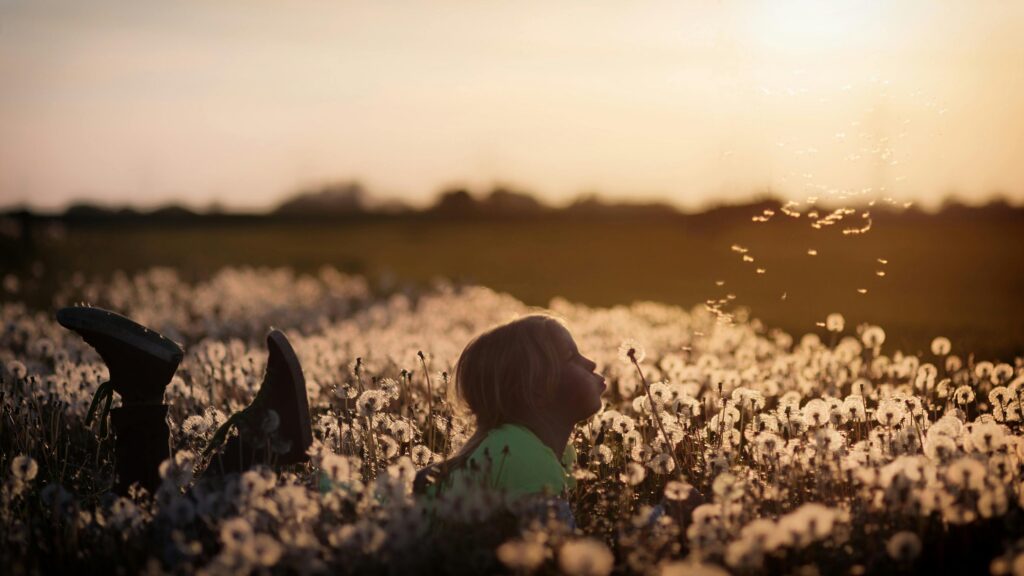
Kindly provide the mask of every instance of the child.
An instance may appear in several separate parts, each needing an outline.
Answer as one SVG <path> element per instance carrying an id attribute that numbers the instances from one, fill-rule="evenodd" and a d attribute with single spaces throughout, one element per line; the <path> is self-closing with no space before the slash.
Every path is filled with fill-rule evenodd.
<path id="1" fill-rule="evenodd" d="M 178 345 L 157 333 L 115 313 L 95 307 L 76 306 L 58 310 L 57 320 L 63 326 L 77 333 L 98 352 L 108 368 L 109 380 L 98 388 L 87 417 L 88 424 L 102 403 L 101 430 L 105 430 L 108 411 L 114 432 L 116 482 L 114 492 L 124 495 L 134 482 L 152 492 L 160 485 L 159 465 L 170 456 L 168 427 L 166 421 L 167 405 L 163 404 L 163 394 L 184 354 Z M 227 440 L 224 450 L 212 459 L 204 474 L 213 475 L 242 471 L 258 464 L 292 464 L 307 461 L 306 449 L 313 443 L 304 378 L 297 357 L 283 333 L 273 329 L 266 339 L 269 355 L 263 382 L 257 396 L 249 406 L 231 417 L 214 435 L 206 452 L 212 451 L 223 442 L 231 426 L 237 427 L 240 434 Z M 268 448 L 267 439 L 258 438 L 258 431 L 272 409 L 277 415 L 278 425 L 275 433 L 280 444 L 279 449 Z M 121 407 L 110 410 L 114 391 L 121 397 Z"/>
<path id="2" fill-rule="evenodd" d="M 476 481 L 502 491 L 513 500 L 539 495 L 563 499 L 576 484 L 571 474 L 576 454 L 569 440 L 576 424 L 595 414 L 601 407 L 601 395 L 606 387 L 604 377 L 594 372 L 597 364 L 581 354 L 568 330 L 559 320 L 547 315 L 530 315 L 489 330 L 473 339 L 462 352 L 456 368 L 455 383 L 459 394 L 476 418 L 476 431 L 457 454 L 445 462 L 428 467 L 417 474 L 414 491 L 429 497 L 457 493 Z"/>

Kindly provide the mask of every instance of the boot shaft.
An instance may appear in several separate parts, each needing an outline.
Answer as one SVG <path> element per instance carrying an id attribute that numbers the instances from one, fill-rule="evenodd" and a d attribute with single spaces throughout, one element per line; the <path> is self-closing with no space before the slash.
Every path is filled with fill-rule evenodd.
<path id="1" fill-rule="evenodd" d="M 137 483 L 153 494 L 161 482 L 159 468 L 161 463 L 170 457 L 169 443 L 170 431 L 166 419 L 168 406 L 161 404 L 123 406 L 112 410 L 111 416 L 115 445 L 115 468 L 117 476 L 114 491 L 121 495 L 127 494 L 128 489 L 133 483 Z"/>

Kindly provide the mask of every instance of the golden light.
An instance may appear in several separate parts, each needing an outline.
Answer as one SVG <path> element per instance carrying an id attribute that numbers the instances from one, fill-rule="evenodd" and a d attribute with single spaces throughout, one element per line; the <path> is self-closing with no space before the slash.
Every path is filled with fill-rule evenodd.
<path id="1" fill-rule="evenodd" d="M 749 24 L 751 35 L 763 47 L 787 53 L 814 55 L 821 50 L 852 50 L 864 46 L 866 40 L 876 37 L 880 21 L 879 8 L 875 3 L 841 0 L 824 2 L 819 0 L 787 0 L 780 2 L 763 2 L 751 11 Z"/>

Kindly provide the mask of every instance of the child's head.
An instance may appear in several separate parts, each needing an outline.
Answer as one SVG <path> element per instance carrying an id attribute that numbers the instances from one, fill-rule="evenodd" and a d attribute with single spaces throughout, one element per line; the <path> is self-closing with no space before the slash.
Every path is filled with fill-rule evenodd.
<path id="1" fill-rule="evenodd" d="M 505 423 L 527 423 L 542 418 L 573 424 L 595 414 L 601 407 L 600 397 L 605 387 L 604 378 L 593 372 L 597 365 L 580 354 L 570 333 L 560 321 L 551 316 L 535 314 L 499 326 L 479 335 L 468 344 L 460 356 L 456 370 L 455 381 L 459 393 L 476 417 L 478 430 L 489 430 Z"/>

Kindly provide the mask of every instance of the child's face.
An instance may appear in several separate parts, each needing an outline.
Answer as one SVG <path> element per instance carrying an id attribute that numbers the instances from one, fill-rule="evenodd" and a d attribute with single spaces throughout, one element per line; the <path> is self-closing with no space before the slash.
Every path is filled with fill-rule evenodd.
<path id="1" fill-rule="evenodd" d="M 560 328 L 558 338 L 559 355 L 563 362 L 561 385 L 554 398 L 553 408 L 560 418 L 576 423 L 588 418 L 601 409 L 601 396 L 606 388 L 604 377 L 594 372 L 596 364 L 580 353 L 574 340 L 567 330 Z"/>

